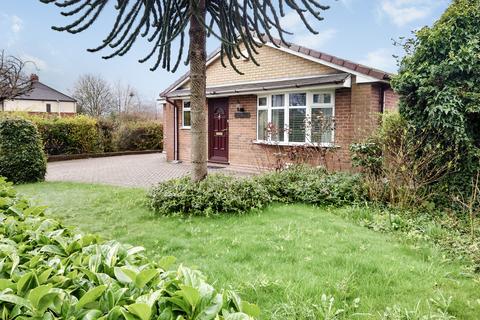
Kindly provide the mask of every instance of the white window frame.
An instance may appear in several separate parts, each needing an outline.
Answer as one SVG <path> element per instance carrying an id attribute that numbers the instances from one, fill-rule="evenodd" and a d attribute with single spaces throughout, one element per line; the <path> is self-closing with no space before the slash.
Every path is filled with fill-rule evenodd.
<path id="1" fill-rule="evenodd" d="M 300 90 L 280 92 L 272 92 L 268 94 L 257 96 L 257 112 L 256 131 L 257 143 L 263 143 L 283 145 L 300 145 L 311 144 L 311 132 L 310 128 L 305 128 L 305 142 L 289 142 L 289 134 L 288 130 L 289 126 L 289 114 L 290 109 L 306 109 L 306 119 L 311 118 L 313 108 L 317 108 L 332 109 L 332 117 L 335 118 L 335 89 L 327 89 L 323 90 Z M 272 123 L 272 109 L 284 109 L 284 115 L 285 121 L 284 126 L 285 132 L 284 137 L 284 141 L 281 142 L 277 141 L 272 141 L 269 136 L 267 141 L 259 139 L 258 125 L 259 113 L 260 110 L 267 110 L 267 123 Z M 298 93 L 306 93 L 306 106 L 290 106 L 290 94 L 295 94 Z M 330 94 L 331 98 L 330 103 L 313 103 L 313 94 Z M 284 107 L 272 107 L 272 95 L 281 95 L 284 94 Z M 333 125 L 332 132 L 332 138 L 331 142 L 323 142 L 314 145 L 328 147 L 334 146 L 335 133 L 335 129 Z M 259 102 L 260 98 L 267 98 L 267 106 L 259 106 Z"/>
<path id="2" fill-rule="evenodd" d="M 190 112 L 190 123 L 191 121 L 191 106 L 187 108 L 186 109 L 185 105 L 187 102 L 190 103 L 190 100 L 183 100 L 182 103 L 182 129 L 190 129 L 191 127 L 191 123 L 187 127 L 185 124 L 185 120 L 184 113 L 186 112 Z"/>
<path id="3" fill-rule="evenodd" d="M 310 118 L 311 116 L 312 109 L 316 108 L 323 109 L 332 109 L 332 118 L 335 119 L 335 90 L 324 90 L 322 91 L 312 91 L 310 96 L 311 100 L 311 101 L 307 102 L 310 106 Z M 317 94 L 328 94 L 326 93 L 330 94 L 331 98 L 331 99 L 330 103 L 314 103 L 314 95 Z M 331 140 L 332 141 L 328 142 L 321 143 L 321 145 L 329 144 L 333 144 L 335 140 L 335 123 L 333 123 L 332 128 Z M 308 131 L 310 135 L 311 134 L 311 130 L 309 129 Z M 311 140 L 311 135 L 310 138 Z"/>

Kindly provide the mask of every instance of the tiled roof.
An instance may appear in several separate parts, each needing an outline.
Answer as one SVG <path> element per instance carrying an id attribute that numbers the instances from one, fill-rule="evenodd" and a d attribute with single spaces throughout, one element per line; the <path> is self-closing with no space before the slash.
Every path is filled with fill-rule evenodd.
<path id="1" fill-rule="evenodd" d="M 33 100 L 50 101 L 73 102 L 77 101 L 71 97 L 64 94 L 38 81 L 32 81 L 32 90 L 26 94 L 21 95 L 14 98 L 14 100 Z"/>
<path id="2" fill-rule="evenodd" d="M 302 46 L 291 43 L 287 44 L 278 39 L 274 39 L 273 43 L 269 41 L 265 36 L 264 40 L 271 43 L 277 47 L 288 49 L 311 57 L 317 59 L 319 59 L 337 66 L 377 79 L 380 81 L 389 81 L 392 75 L 393 74 L 377 69 L 373 68 L 334 56 L 318 51 Z M 189 77 L 190 73 L 188 71 L 160 94 L 161 97 L 165 97 L 167 93 L 174 89 Z M 220 52 L 220 48 L 218 48 L 207 57 L 207 61 L 212 59 Z"/>
<path id="3" fill-rule="evenodd" d="M 255 92 L 280 89 L 305 88 L 319 85 L 332 84 L 343 84 L 348 78 L 351 75 L 347 73 L 339 73 L 341 74 L 323 75 L 306 78 L 302 78 L 283 80 L 274 80 L 266 82 L 255 82 L 240 84 L 229 85 L 225 86 L 209 87 L 206 88 L 206 92 L 207 96 Z M 190 95 L 190 89 L 182 89 L 180 90 L 175 90 L 168 93 L 165 96 L 169 98 L 185 97 Z"/>

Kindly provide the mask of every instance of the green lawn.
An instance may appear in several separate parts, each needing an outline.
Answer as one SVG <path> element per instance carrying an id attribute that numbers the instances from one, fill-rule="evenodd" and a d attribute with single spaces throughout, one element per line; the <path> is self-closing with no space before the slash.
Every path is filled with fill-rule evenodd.
<path id="1" fill-rule="evenodd" d="M 200 268 L 217 287 L 230 287 L 239 291 L 244 298 L 259 305 L 262 310 L 262 319 L 321 319 L 320 305 L 322 294 L 334 295 L 336 307 L 343 308 L 345 303 L 352 305 L 355 298 L 360 298 L 359 313 L 369 313 L 353 317 L 360 319 L 378 319 L 386 307 L 397 305 L 413 310 L 421 300 L 421 311 L 426 312 L 427 299 L 442 296 L 454 298 L 448 311 L 460 319 L 477 319 L 480 312 L 480 283 L 463 272 L 465 267 L 458 263 L 449 262 L 438 252 L 429 246 L 402 242 L 392 236 L 372 231 L 341 218 L 335 212 L 355 209 L 324 209 L 301 205 L 275 205 L 261 212 L 242 216 L 182 219 L 177 217 L 155 217 L 143 205 L 145 191 L 137 189 L 70 183 L 41 183 L 15 187 L 21 192 L 34 199 L 35 203 L 50 206 L 48 214 L 85 231 L 99 233 L 106 237 L 146 247 L 151 256 L 174 255 L 184 264 Z"/>

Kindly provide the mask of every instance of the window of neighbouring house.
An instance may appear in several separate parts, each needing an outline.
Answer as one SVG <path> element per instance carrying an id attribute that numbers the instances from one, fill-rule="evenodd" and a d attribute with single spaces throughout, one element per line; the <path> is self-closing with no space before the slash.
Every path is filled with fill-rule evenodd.
<path id="1" fill-rule="evenodd" d="M 46 111 L 47 113 L 51 113 L 51 104 L 47 103 L 46 106 Z"/>
<path id="2" fill-rule="evenodd" d="M 191 126 L 191 110 L 190 101 L 183 101 L 182 116 L 182 127 L 186 128 L 190 128 Z"/>
<path id="3" fill-rule="evenodd" d="M 257 140 L 261 141 L 276 142 L 283 144 L 295 144 L 310 143 L 330 145 L 333 141 L 334 135 L 334 89 L 329 91 L 311 92 L 295 92 L 276 94 L 258 97 L 257 129 Z"/>

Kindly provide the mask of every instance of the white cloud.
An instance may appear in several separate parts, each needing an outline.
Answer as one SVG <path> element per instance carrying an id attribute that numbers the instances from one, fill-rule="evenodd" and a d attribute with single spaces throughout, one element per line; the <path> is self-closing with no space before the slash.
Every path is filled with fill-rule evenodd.
<path id="1" fill-rule="evenodd" d="M 294 43 L 299 45 L 304 46 L 311 48 L 317 48 L 321 47 L 336 36 L 338 32 L 336 29 L 331 28 L 320 32 L 318 34 L 306 33 L 298 35 L 294 37 Z"/>
<path id="2" fill-rule="evenodd" d="M 400 27 L 407 25 L 414 21 L 420 20 L 429 16 L 430 16 L 434 8 L 443 2 L 443 0 L 381 0 L 378 8 L 378 12 L 381 16 L 385 15 L 396 25 Z"/>
<path id="3" fill-rule="evenodd" d="M 397 70 L 396 59 L 393 55 L 395 53 L 391 49 L 385 48 L 381 48 L 373 51 L 369 52 L 363 60 L 359 61 L 360 63 L 371 67 L 380 69 L 385 71 L 394 72 Z"/>
<path id="4" fill-rule="evenodd" d="M 291 31 L 299 29 L 300 26 L 303 26 L 303 23 L 301 19 L 296 11 L 289 11 L 285 16 L 280 19 L 280 22 L 284 30 Z"/>
<path id="5" fill-rule="evenodd" d="M 23 20 L 19 17 L 15 15 L 14 15 L 10 17 L 10 19 L 11 29 L 13 33 L 18 34 L 23 28 Z"/>
<path id="6" fill-rule="evenodd" d="M 40 58 L 32 55 L 27 54 L 23 54 L 19 57 L 25 62 L 27 62 L 27 72 L 45 71 L 49 68 L 47 62 Z"/>

